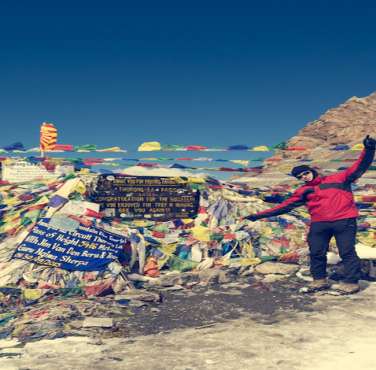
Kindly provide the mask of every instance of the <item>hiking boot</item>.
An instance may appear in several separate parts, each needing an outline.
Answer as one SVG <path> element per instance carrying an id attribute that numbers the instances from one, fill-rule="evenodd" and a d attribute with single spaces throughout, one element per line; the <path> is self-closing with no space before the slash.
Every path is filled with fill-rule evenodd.
<path id="1" fill-rule="evenodd" d="M 327 279 L 325 278 L 323 279 L 318 279 L 314 280 L 311 282 L 305 287 L 300 290 L 303 293 L 311 293 L 323 290 L 329 289 L 330 287 L 330 285 Z"/>
<path id="2" fill-rule="evenodd" d="M 360 287 L 358 283 L 347 283 L 341 282 L 343 283 L 334 284 L 332 285 L 332 289 L 339 292 L 339 293 L 346 294 L 350 294 L 357 293 L 360 289 Z"/>

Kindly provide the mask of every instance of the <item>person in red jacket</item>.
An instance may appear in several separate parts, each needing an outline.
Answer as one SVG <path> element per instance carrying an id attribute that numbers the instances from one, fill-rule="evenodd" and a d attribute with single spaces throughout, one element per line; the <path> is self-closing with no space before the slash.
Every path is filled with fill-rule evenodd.
<path id="1" fill-rule="evenodd" d="M 327 254 L 330 240 L 334 235 L 345 272 L 345 279 L 342 283 L 333 285 L 332 288 L 347 294 L 359 292 L 359 281 L 361 273 L 361 267 L 360 260 L 355 251 L 355 244 L 357 227 L 356 220 L 359 215 L 352 192 L 351 184 L 363 175 L 372 163 L 375 153 L 376 140 L 367 135 L 363 142 L 364 148 L 356 162 L 350 167 L 343 171 L 326 176 L 320 176 L 316 170 L 306 165 L 297 166 L 293 168 L 291 174 L 298 179 L 304 182 L 290 197 L 276 207 L 245 217 L 247 220 L 254 221 L 263 218 L 284 214 L 301 205 L 305 205 L 311 217 L 311 223 L 307 239 L 310 253 L 310 269 L 313 280 L 307 290 L 311 292 L 330 288 L 327 278 Z"/>

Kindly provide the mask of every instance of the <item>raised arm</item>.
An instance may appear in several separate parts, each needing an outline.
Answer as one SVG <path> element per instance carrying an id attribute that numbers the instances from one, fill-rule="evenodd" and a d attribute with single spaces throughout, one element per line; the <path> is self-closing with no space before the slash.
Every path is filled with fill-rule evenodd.
<path id="1" fill-rule="evenodd" d="M 367 135 L 363 142 L 364 148 L 356 162 L 350 167 L 341 173 L 340 173 L 343 177 L 343 181 L 350 182 L 354 182 L 364 174 L 371 165 L 375 155 L 376 140 Z"/>

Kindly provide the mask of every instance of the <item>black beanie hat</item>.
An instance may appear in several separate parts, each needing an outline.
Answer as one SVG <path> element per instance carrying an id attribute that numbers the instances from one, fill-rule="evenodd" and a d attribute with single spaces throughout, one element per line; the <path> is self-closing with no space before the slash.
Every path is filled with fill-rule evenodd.
<path id="1" fill-rule="evenodd" d="M 310 167 L 306 165 L 299 165 L 301 166 L 297 166 L 292 169 L 291 174 L 292 176 L 296 177 L 300 174 L 304 172 L 308 171 L 312 172 L 314 178 L 318 175 L 317 171 L 311 167 Z"/>

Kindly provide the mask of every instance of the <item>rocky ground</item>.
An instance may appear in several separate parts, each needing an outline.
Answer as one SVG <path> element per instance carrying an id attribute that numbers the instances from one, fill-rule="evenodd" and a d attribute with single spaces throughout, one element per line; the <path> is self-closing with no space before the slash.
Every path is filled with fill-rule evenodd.
<path id="1" fill-rule="evenodd" d="M 116 297 L 118 305 L 109 306 L 108 302 L 115 297 L 92 300 L 92 310 L 84 320 L 74 320 L 70 322 L 70 335 L 52 340 L 37 338 L 24 342 L 6 339 L 0 340 L 0 369 L 6 369 L 96 369 L 173 369 L 177 370 L 202 369 L 370 369 L 376 368 L 376 359 L 373 354 L 376 343 L 376 315 L 373 309 L 376 295 L 376 283 L 362 281 L 362 291 L 356 295 L 340 296 L 324 292 L 308 295 L 298 292 L 305 282 L 294 275 L 270 274 L 257 276 L 253 274 L 220 284 L 203 281 L 196 285 L 161 287 L 157 290 L 150 289 L 136 300 L 125 296 Z M 82 302 L 82 298 L 73 297 L 64 300 L 72 306 Z M 44 309 L 57 304 L 55 300 L 43 303 Z"/>

